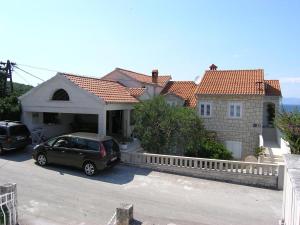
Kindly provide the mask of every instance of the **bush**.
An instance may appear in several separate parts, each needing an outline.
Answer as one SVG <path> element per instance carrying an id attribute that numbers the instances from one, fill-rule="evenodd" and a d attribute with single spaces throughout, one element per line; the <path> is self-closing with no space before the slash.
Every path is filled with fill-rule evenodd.
<path id="1" fill-rule="evenodd" d="M 221 159 L 228 159 L 232 158 L 231 153 L 221 144 L 215 141 L 210 138 L 211 135 L 205 130 L 201 120 L 194 109 L 182 107 L 169 106 L 161 95 L 150 100 L 142 102 L 136 105 L 134 111 L 134 115 L 135 127 L 134 132 L 137 137 L 141 140 L 141 144 L 145 151 L 148 152 L 158 154 L 170 154 L 191 156 Z"/>
<path id="2" fill-rule="evenodd" d="M 297 111 L 291 112 L 284 112 L 280 114 L 276 117 L 275 124 L 280 130 L 282 132 L 283 136 L 283 137 L 289 144 L 291 151 L 292 154 L 300 154 L 300 112 L 296 110 Z"/>
<path id="3" fill-rule="evenodd" d="M 21 110 L 21 108 L 18 102 L 18 99 L 16 95 L 13 95 L 8 97 L 2 98 L 0 98 L 0 120 L 20 120 Z"/>

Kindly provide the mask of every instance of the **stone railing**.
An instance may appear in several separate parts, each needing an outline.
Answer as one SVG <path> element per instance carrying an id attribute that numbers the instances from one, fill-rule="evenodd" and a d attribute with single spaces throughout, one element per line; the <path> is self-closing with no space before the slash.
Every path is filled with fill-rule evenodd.
<path id="1" fill-rule="evenodd" d="M 277 189 L 282 189 L 283 185 L 284 167 L 283 165 L 259 163 L 225 160 L 219 160 L 203 158 L 183 157 L 179 156 L 165 155 L 142 153 L 136 153 L 122 152 L 122 160 L 124 163 L 146 168 L 167 172 L 190 176 L 210 179 L 255 186 Z"/>
<path id="2" fill-rule="evenodd" d="M 286 164 L 284 183 L 283 196 L 283 200 L 282 215 L 281 224 L 284 225 L 299 225 L 300 223 L 300 155 L 285 154 L 284 156 Z"/>

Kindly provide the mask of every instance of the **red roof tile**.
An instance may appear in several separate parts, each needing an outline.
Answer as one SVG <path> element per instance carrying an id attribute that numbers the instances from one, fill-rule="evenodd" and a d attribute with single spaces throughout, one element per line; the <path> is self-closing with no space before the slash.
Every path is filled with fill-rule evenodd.
<path id="1" fill-rule="evenodd" d="M 117 68 L 115 69 L 126 75 L 140 82 L 145 83 L 152 84 L 156 84 L 152 82 L 152 76 L 147 75 L 139 73 L 132 71 L 119 68 Z M 172 79 L 170 75 L 159 75 L 158 78 L 158 82 L 157 84 L 162 87 L 165 86 L 168 81 Z M 104 78 L 105 80 L 105 77 Z"/>
<path id="2" fill-rule="evenodd" d="M 266 96 L 282 96 L 281 91 L 279 80 L 265 80 L 265 88 Z"/>
<path id="3" fill-rule="evenodd" d="M 264 84 L 264 71 L 261 69 L 257 69 L 255 70 L 210 70 L 206 71 L 198 87 L 197 94 L 213 94 L 242 95 L 265 95 Z"/>
<path id="4" fill-rule="evenodd" d="M 72 82 L 81 88 L 97 96 L 102 99 L 107 103 L 136 103 L 140 101 L 138 100 L 130 94 L 126 87 L 121 84 L 117 82 L 101 80 L 102 79 L 81 76 L 61 73 L 64 76 Z"/>
<path id="5" fill-rule="evenodd" d="M 174 94 L 181 98 L 185 100 L 185 105 L 189 107 L 193 107 L 193 109 L 196 105 L 197 100 L 196 99 L 196 94 L 195 92 L 197 88 L 197 84 L 195 82 L 191 81 L 169 81 L 162 91 L 161 94 L 165 95 L 168 94 Z"/>
<path id="6" fill-rule="evenodd" d="M 147 88 L 127 88 L 130 94 L 135 97 L 139 97 L 139 96 L 143 95 L 146 89 Z"/>

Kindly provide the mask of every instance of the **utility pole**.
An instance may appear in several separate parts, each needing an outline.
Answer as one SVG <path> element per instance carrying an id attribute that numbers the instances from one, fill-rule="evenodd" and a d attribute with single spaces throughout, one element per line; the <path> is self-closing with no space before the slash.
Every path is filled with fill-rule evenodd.
<path id="1" fill-rule="evenodd" d="M 8 59 L 7 62 L 1 62 L 0 60 L 0 98 L 6 97 L 7 96 L 13 92 L 13 87 L 12 76 L 13 66 L 17 64 L 13 63 L 11 63 Z M 10 88 L 10 92 L 9 90 Z"/>

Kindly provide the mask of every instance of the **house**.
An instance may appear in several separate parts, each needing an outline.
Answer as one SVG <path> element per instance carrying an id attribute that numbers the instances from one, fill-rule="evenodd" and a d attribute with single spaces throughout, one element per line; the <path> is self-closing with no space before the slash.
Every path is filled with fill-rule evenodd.
<path id="1" fill-rule="evenodd" d="M 232 151 L 235 159 L 242 159 L 249 155 L 253 155 L 255 148 L 263 144 L 259 142 L 261 136 L 264 141 L 264 145 L 273 144 L 277 144 L 279 137 L 277 130 L 273 127 L 272 123 L 276 114 L 280 110 L 281 94 L 280 85 L 278 80 L 265 80 L 264 75 L 264 70 L 260 69 L 246 70 L 217 70 L 216 66 L 212 65 L 209 70 L 205 71 L 204 75 L 196 91 L 197 99 L 197 109 L 200 116 L 203 119 L 206 129 L 215 132 L 218 139 L 224 143 L 228 149 Z"/>
<path id="2" fill-rule="evenodd" d="M 129 137 L 132 133 L 131 111 L 136 103 L 149 99 L 159 94 L 171 79 L 170 75 L 162 76 L 158 76 L 158 70 L 153 70 L 151 76 L 123 69 L 118 68 L 101 78 L 96 78 L 64 73 L 58 73 L 52 78 L 31 90 L 19 98 L 22 108 L 22 121 L 28 126 L 31 131 L 37 128 L 43 128 L 45 137 L 50 137 L 74 131 L 86 131 L 99 133 L 101 135 L 110 135 L 122 137 Z"/>
<path id="3" fill-rule="evenodd" d="M 163 95 L 165 99 L 170 105 L 177 106 L 183 106 L 193 108 L 195 108 L 197 103 L 196 95 L 197 85 L 195 82 L 191 81 L 169 81 L 161 92 L 161 95 Z"/>

